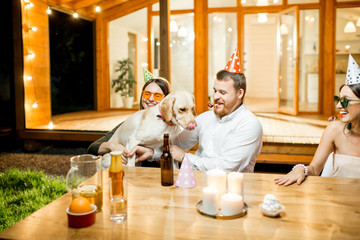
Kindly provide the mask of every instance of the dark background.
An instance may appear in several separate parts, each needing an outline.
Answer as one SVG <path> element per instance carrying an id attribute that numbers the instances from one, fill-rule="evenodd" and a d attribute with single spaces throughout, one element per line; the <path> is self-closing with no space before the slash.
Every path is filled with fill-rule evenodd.
<path id="1" fill-rule="evenodd" d="M 13 78 L 14 80 L 13 71 L 14 67 L 13 50 L 13 38 L 12 11 L 12 0 L 6 0 L 1 2 L 2 14 L 0 14 L 0 21 L 2 22 L 1 39 L 0 50 L 1 54 L 0 61 L 0 149 L 9 142 L 9 139 L 14 137 L 15 123 L 15 116 L 14 93 Z"/>
<path id="2" fill-rule="evenodd" d="M 52 115 L 69 112 L 94 109 L 94 49 L 93 32 L 94 26 L 93 22 L 78 18 L 76 19 L 71 15 L 54 10 L 49 16 L 50 54 L 51 84 L 51 99 Z"/>

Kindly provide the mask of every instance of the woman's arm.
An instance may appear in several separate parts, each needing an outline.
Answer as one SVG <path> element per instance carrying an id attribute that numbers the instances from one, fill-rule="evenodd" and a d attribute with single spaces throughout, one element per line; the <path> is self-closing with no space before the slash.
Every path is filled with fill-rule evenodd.
<path id="1" fill-rule="evenodd" d="M 340 122 L 331 122 L 325 130 L 323 134 L 319 145 L 316 151 L 312 161 L 308 167 L 302 166 L 296 166 L 286 175 L 275 178 L 274 180 L 276 184 L 287 186 L 292 184 L 296 182 L 297 184 L 301 184 L 305 179 L 306 176 L 305 173 L 307 167 L 307 175 L 311 175 L 318 176 L 323 168 L 327 159 L 329 155 L 333 150 L 335 138 L 338 134 L 341 134 L 341 130 L 338 129 L 342 129 Z"/>
<path id="2" fill-rule="evenodd" d="M 122 151 L 126 148 L 121 144 L 120 144 L 112 142 L 108 142 L 118 128 L 122 123 L 121 123 L 118 125 L 112 130 L 111 131 L 106 133 L 105 136 L 99 139 L 94 142 L 89 146 L 88 151 L 89 154 L 98 155 L 102 155 L 106 153 L 108 153 L 114 150 L 118 150 Z"/>

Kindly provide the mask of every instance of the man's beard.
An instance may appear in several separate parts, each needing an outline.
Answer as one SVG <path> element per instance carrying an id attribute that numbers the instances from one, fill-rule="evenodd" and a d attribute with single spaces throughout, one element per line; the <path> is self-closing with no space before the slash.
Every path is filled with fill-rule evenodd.
<path id="1" fill-rule="evenodd" d="M 220 118 L 221 118 L 231 113 L 233 109 L 236 104 L 236 99 L 233 99 L 233 101 L 226 103 L 228 102 L 219 101 L 215 101 L 214 113 Z M 218 103 L 220 103 L 222 107 L 220 111 L 216 105 Z"/>

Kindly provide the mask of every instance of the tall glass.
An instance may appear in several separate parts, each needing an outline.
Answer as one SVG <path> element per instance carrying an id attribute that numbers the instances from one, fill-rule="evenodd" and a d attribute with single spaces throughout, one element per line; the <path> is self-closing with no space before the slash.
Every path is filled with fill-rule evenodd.
<path id="1" fill-rule="evenodd" d="M 71 167 L 66 177 L 66 186 L 68 191 L 72 194 L 72 198 L 80 197 L 84 197 L 88 199 L 92 205 L 94 203 L 97 207 L 97 211 L 101 211 L 103 203 L 103 197 L 102 174 L 102 157 L 87 154 L 75 156 L 70 158 Z"/>

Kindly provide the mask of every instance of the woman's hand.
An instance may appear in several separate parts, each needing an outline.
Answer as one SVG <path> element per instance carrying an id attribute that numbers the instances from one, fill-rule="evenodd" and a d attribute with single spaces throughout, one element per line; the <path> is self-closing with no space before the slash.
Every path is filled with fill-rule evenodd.
<path id="1" fill-rule="evenodd" d="M 275 178 L 274 180 L 276 184 L 281 185 L 287 186 L 297 182 L 297 184 L 301 184 L 305 179 L 305 171 L 303 167 L 301 166 L 297 166 L 299 167 L 296 167 L 286 175 Z"/>

